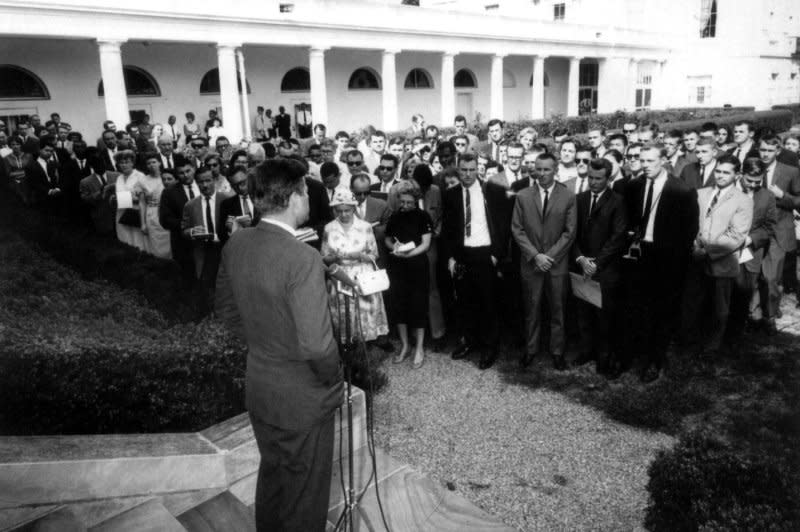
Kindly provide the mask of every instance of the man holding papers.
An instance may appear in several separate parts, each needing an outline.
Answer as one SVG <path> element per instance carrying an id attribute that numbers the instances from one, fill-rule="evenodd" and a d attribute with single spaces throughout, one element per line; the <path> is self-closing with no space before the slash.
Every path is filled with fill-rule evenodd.
<path id="1" fill-rule="evenodd" d="M 577 303 L 580 344 L 580 354 L 576 364 L 582 365 L 596 359 L 598 372 L 606 373 L 611 379 L 619 376 L 622 364 L 617 313 L 618 294 L 620 281 L 620 262 L 625 246 L 627 221 L 623 200 L 608 187 L 613 168 L 607 159 L 594 159 L 588 165 L 588 189 L 576 195 L 577 213 L 577 231 L 575 244 L 572 249 L 573 270 L 578 273 L 573 275 L 573 288 L 579 299 Z M 597 306 L 584 299 L 577 288 L 582 285 L 589 289 L 599 286 L 593 283 L 599 283 L 601 306 Z M 583 280 L 590 280 L 588 285 Z"/>

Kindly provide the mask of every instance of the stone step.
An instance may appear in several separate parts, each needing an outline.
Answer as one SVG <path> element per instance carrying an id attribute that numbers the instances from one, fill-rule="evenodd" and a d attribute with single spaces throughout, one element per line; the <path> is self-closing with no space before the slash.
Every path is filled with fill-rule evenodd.
<path id="1" fill-rule="evenodd" d="M 187 532 L 180 522 L 157 500 L 153 499 L 122 513 L 89 529 L 89 532 Z"/>
<path id="2" fill-rule="evenodd" d="M 219 495 L 178 516 L 178 520 L 188 532 L 256 532 L 254 515 L 251 509 L 229 492 L 224 492 Z"/>
<path id="3" fill-rule="evenodd" d="M 83 522 L 67 507 L 61 507 L 54 511 L 22 528 L 18 529 L 18 532 L 86 532 L 87 529 Z"/>

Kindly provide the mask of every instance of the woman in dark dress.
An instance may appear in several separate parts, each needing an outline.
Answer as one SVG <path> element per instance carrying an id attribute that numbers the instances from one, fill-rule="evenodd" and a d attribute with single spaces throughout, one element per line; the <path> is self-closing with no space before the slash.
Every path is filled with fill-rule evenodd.
<path id="1" fill-rule="evenodd" d="M 416 330 L 416 341 L 413 366 L 416 370 L 424 363 L 424 333 L 428 318 L 429 268 L 427 253 L 430 245 L 433 228 L 428 213 L 419 208 L 421 193 L 416 182 L 410 180 L 398 183 L 399 210 L 391 216 L 386 226 L 385 243 L 391 250 L 388 271 L 390 282 L 391 298 L 402 346 L 400 351 L 394 358 L 394 363 L 401 363 L 409 354 L 408 328 Z M 413 249 L 402 251 L 403 244 L 407 249 L 409 243 L 413 243 Z"/>

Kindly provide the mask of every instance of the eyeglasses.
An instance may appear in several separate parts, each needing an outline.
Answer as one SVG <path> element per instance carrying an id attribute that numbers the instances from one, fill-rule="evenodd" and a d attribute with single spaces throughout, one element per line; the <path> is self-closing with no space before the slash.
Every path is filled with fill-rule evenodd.
<path id="1" fill-rule="evenodd" d="M 387 166 L 381 165 L 377 168 L 382 171 L 393 171 L 395 170 L 394 166 Z"/>
<path id="2" fill-rule="evenodd" d="M 191 147 L 196 149 L 200 149 L 205 147 L 205 145 L 203 144 L 191 144 Z"/>
<path id="3" fill-rule="evenodd" d="M 362 164 L 364 162 L 362 161 L 348 161 L 345 163 L 349 166 L 357 166 Z"/>
<path id="4" fill-rule="evenodd" d="M 631 134 L 635 132 L 637 130 L 635 129 L 623 129 L 623 133 L 627 134 Z"/>
<path id="5" fill-rule="evenodd" d="M 590 161 L 590 159 L 588 158 L 578 158 L 577 160 L 576 158 L 576 163 L 588 164 Z"/>
<path id="6" fill-rule="evenodd" d="M 370 195 L 370 191 L 364 191 L 362 192 L 353 192 L 353 195 L 357 197 L 366 196 Z"/>
<path id="7" fill-rule="evenodd" d="M 625 156 L 627 160 L 638 160 L 640 157 L 640 155 L 638 154 L 628 154 Z"/>

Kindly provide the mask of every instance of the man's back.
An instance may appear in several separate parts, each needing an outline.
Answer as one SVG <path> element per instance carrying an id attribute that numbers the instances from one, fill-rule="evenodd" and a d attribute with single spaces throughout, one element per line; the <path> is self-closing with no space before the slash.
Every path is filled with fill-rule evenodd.
<path id="1" fill-rule="evenodd" d="M 338 367 L 338 353 L 331 328 L 322 260 L 317 251 L 299 241 L 285 229 L 261 221 L 258 226 L 235 232 L 224 248 L 217 284 L 216 305 L 218 316 L 240 329 L 249 346 L 246 382 L 246 404 L 251 414 L 270 425 L 291 429 L 309 427 L 329 417 L 341 402 L 342 394 L 341 372 Z"/>

